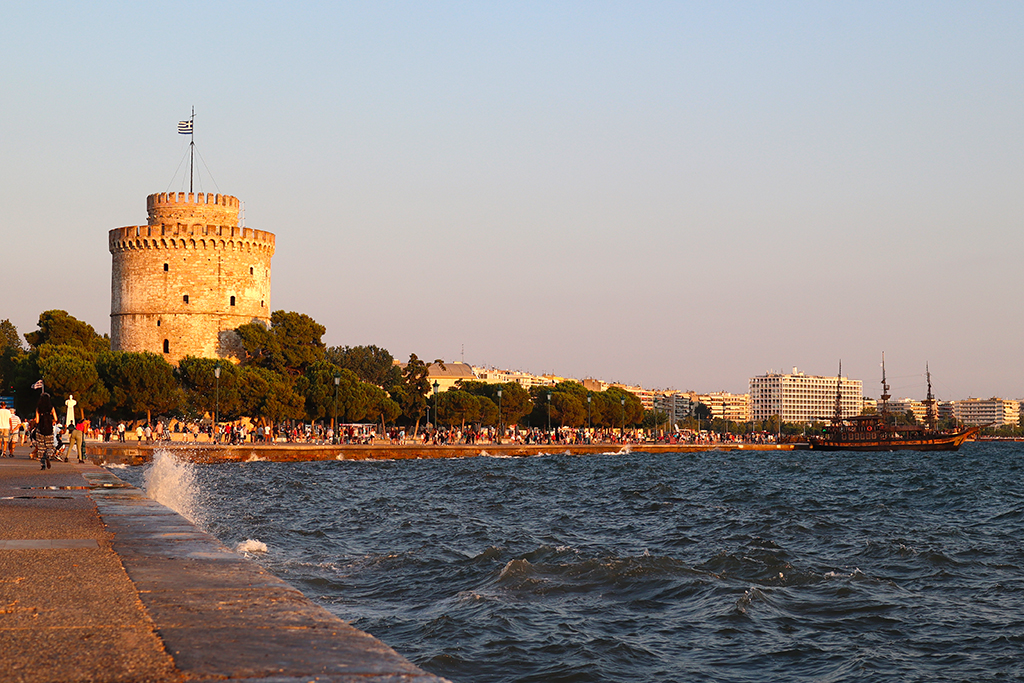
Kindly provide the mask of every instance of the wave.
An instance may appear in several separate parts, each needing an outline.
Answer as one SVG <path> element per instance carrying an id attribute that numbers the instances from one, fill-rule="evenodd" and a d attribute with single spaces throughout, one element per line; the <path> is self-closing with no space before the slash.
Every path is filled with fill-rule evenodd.
<path id="1" fill-rule="evenodd" d="M 268 553 L 268 548 L 266 544 L 256 539 L 247 539 L 239 543 L 236 548 L 237 552 L 242 553 Z"/>
<path id="2" fill-rule="evenodd" d="M 144 470 L 144 489 L 149 497 L 173 510 L 198 526 L 204 527 L 205 517 L 201 502 L 202 493 L 198 483 L 196 468 L 194 464 L 179 460 L 170 450 L 160 449 L 155 452 L 152 462 Z"/>

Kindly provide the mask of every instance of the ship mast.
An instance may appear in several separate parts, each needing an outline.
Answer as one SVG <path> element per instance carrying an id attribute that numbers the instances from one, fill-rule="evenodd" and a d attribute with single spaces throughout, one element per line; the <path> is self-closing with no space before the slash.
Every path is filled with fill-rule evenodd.
<path id="1" fill-rule="evenodd" d="M 843 418 L 841 395 L 842 369 L 841 359 L 839 362 L 839 372 L 837 378 L 837 388 L 835 402 L 834 416 L 833 420 L 837 423 L 841 422 Z"/>
<path id="2" fill-rule="evenodd" d="M 883 391 L 880 397 L 882 404 L 880 412 L 884 419 L 888 414 L 888 401 L 892 396 L 888 393 L 890 388 L 886 381 L 884 358 L 884 352 L 882 352 L 882 385 Z"/>
<path id="3" fill-rule="evenodd" d="M 926 415 L 925 419 L 927 427 L 933 430 L 937 428 L 937 416 L 935 408 L 935 400 L 932 391 L 932 386 L 930 376 L 930 370 L 926 361 L 927 388 L 928 386 L 927 397 L 924 403 L 926 407 Z"/>

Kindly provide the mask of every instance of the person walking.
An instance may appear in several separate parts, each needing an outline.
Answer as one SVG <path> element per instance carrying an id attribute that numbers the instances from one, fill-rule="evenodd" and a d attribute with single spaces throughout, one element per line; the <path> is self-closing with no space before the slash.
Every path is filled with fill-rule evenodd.
<path id="1" fill-rule="evenodd" d="M 12 412 L 7 408 L 6 400 L 0 404 L 0 457 L 6 454 L 8 442 L 10 441 L 11 431 L 11 422 Z M 13 458 L 13 449 L 11 449 L 11 455 Z"/>
<path id="2" fill-rule="evenodd" d="M 35 445 L 38 452 L 41 464 L 41 469 L 49 469 L 51 456 L 54 451 L 54 426 L 58 419 L 48 394 L 42 392 L 37 403 L 35 414 L 36 431 L 35 436 Z"/>
<path id="3" fill-rule="evenodd" d="M 87 428 L 85 418 L 78 422 L 70 432 L 67 454 L 69 461 L 72 448 L 77 450 L 78 463 L 83 463 L 85 459 L 84 447 L 85 433 Z"/>
<path id="4" fill-rule="evenodd" d="M 16 412 L 12 411 L 10 422 L 11 424 L 10 434 L 8 444 L 7 453 L 12 459 L 14 456 L 14 449 L 16 444 L 16 440 L 20 440 L 20 443 L 23 444 L 24 440 L 18 436 L 24 433 L 24 427 L 19 417 Z"/>

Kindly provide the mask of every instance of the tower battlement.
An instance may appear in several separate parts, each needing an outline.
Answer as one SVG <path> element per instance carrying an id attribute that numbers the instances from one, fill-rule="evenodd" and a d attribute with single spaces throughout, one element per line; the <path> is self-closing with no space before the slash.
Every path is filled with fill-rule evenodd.
<path id="1" fill-rule="evenodd" d="M 270 232 L 248 228 L 220 225 L 187 225 L 176 223 L 172 225 L 152 225 L 130 226 L 112 229 L 108 234 L 108 247 L 111 252 L 126 250 L 149 249 L 215 249 L 245 251 L 257 251 L 274 253 L 276 236 Z"/>
<path id="2" fill-rule="evenodd" d="M 228 225 L 237 225 L 240 205 L 240 201 L 234 196 L 210 193 L 173 192 L 152 194 L 147 197 L 147 208 L 149 224 L 154 225 L 166 222 L 192 219 L 206 223 Z"/>

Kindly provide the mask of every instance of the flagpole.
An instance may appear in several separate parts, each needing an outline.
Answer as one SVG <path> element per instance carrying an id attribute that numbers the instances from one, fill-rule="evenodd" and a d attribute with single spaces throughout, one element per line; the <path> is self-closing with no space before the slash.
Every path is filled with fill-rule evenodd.
<path id="1" fill-rule="evenodd" d="M 189 194 L 193 193 L 193 179 L 194 157 L 194 107 L 193 105 L 190 123 L 190 187 Z"/>

